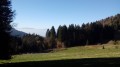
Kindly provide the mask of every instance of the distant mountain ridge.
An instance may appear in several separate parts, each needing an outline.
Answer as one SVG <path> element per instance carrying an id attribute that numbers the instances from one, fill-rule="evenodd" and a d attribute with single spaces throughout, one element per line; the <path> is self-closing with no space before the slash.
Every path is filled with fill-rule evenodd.
<path id="1" fill-rule="evenodd" d="M 27 33 L 20 31 L 17 30 L 13 28 L 11 30 L 11 35 L 14 36 L 22 37 L 27 34 Z"/>
<path id="2" fill-rule="evenodd" d="M 17 30 L 22 31 L 26 33 L 33 34 L 33 33 L 41 36 L 45 37 L 45 36 L 47 29 L 41 29 L 29 28 L 17 28 Z"/>

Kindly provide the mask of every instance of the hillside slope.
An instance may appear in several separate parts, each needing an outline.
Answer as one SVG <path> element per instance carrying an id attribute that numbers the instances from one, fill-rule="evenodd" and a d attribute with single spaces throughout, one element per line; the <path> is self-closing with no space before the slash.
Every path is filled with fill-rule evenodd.
<path id="1" fill-rule="evenodd" d="M 21 31 L 15 30 L 17 29 L 12 28 L 11 33 L 12 36 L 15 36 L 22 37 L 28 33 L 26 33 Z"/>

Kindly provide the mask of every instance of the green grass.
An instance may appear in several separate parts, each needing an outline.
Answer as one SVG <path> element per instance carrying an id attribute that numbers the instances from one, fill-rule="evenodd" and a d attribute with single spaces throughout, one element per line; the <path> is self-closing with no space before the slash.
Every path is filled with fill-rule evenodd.
<path id="1" fill-rule="evenodd" d="M 49 52 L 51 53 L 39 53 L 29 54 L 31 53 L 27 54 L 14 55 L 13 54 L 12 59 L 8 60 L 0 60 L 0 64 L 9 63 L 15 63 L 24 62 L 28 62 L 33 61 L 31 62 L 36 61 L 44 61 L 57 60 L 61 60 L 72 59 L 76 59 L 91 58 L 103 58 L 116 57 L 120 57 L 120 47 L 119 45 L 104 45 L 105 49 L 102 49 L 102 45 L 95 45 L 91 46 L 84 46 L 74 47 L 62 49 L 54 49 L 56 50 Z M 115 47 L 117 46 L 117 48 Z"/>

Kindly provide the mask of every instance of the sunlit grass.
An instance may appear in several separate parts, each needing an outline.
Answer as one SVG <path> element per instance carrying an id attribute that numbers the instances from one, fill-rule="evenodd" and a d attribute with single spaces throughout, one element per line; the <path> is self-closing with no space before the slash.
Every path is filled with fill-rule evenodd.
<path id="1" fill-rule="evenodd" d="M 40 61 L 53 60 L 57 60 L 70 59 L 74 59 L 89 58 L 97 58 L 112 57 L 120 57 L 120 47 L 119 45 L 104 45 L 105 49 L 102 49 L 103 45 L 96 45 L 92 46 L 88 46 L 74 47 L 62 49 L 56 49 L 53 51 L 49 53 L 37 53 L 29 54 L 31 53 L 27 54 L 13 55 L 11 60 L 0 60 L 0 64 L 3 63 L 15 63 L 20 62 L 35 61 Z M 117 48 L 115 47 L 117 46 Z"/>

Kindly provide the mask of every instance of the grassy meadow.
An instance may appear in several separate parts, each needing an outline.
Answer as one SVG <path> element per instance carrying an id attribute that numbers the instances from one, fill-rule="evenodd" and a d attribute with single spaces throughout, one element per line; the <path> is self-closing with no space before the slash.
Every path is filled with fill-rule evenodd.
<path id="1" fill-rule="evenodd" d="M 120 57 L 120 45 L 115 45 L 105 44 L 103 48 L 103 45 L 99 45 L 85 46 L 74 47 L 66 48 L 59 49 L 55 49 L 52 51 L 48 53 L 33 53 L 29 54 L 31 53 L 26 54 L 14 55 L 13 54 L 12 59 L 8 60 L 0 60 L 0 64 L 11 63 L 18 63 L 23 62 L 38 61 L 44 61 L 59 60 L 63 60 L 72 59 L 76 59 L 91 58 L 107 58 L 112 57 L 112 58 L 116 57 Z"/>

